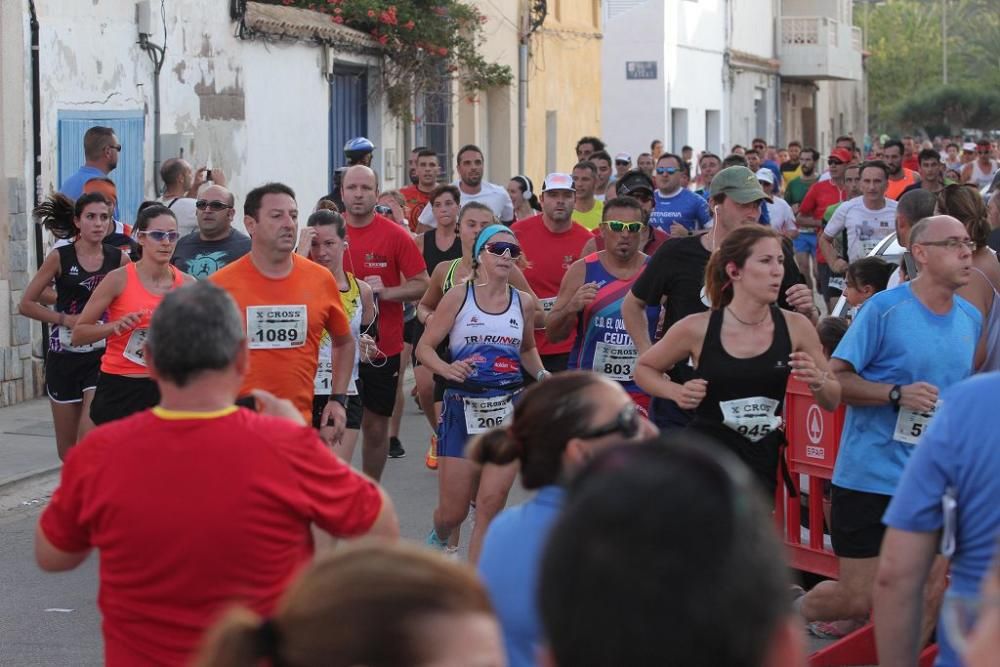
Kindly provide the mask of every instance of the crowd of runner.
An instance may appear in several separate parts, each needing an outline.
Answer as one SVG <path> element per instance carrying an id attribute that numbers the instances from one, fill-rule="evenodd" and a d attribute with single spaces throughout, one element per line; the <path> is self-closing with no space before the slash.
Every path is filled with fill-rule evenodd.
<path id="1" fill-rule="evenodd" d="M 597 136 L 579 139 L 574 167 L 536 181 L 519 174 L 503 185 L 485 181 L 483 150 L 468 144 L 456 153 L 457 180 L 443 184 L 439 154 L 423 146 L 410 152 L 410 186 L 385 192 L 370 165 L 375 146 L 362 136 L 349 142 L 332 191 L 301 216 L 294 189 L 277 181 L 255 187 L 239 203 L 222 174 L 172 159 L 161 165 L 164 197 L 141 204 L 132 227 L 123 225 L 112 179 L 121 146 L 110 127 L 85 133 L 86 164 L 34 211 L 54 243 L 22 297 L 21 314 L 48 324 L 45 386 L 52 408 L 63 479 L 39 521 L 35 553 L 45 570 L 74 569 L 95 549 L 101 553 L 100 598 L 107 664 L 300 665 L 803 665 L 804 632 L 836 640 L 874 621 L 881 665 L 913 665 L 924 645 L 937 641 L 940 665 L 994 665 L 1000 652 L 1000 454 L 989 427 L 1000 367 L 1000 185 L 996 143 L 880 138 L 867 148 L 841 136 L 825 155 L 796 141 L 781 149 L 758 138 L 722 157 L 690 150 L 613 155 Z M 785 396 L 790 379 L 802 384 L 822 410 L 847 409 L 824 521 L 840 575 L 803 589 L 787 569 L 771 516 L 777 491 L 794 483 L 785 464 Z M 400 533 L 393 502 L 379 484 L 388 459 L 407 455 L 399 431 L 412 367 L 414 399 L 428 422 L 425 464 L 438 477 L 438 505 L 426 508 L 426 548 L 393 543 Z M 504 508 L 517 477 L 535 495 L 518 507 Z M 469 529 L 468 566 L 456 562 L 462 524 Z M 330 540 L 363 535 L 385 538 L 346 546 Z"/>

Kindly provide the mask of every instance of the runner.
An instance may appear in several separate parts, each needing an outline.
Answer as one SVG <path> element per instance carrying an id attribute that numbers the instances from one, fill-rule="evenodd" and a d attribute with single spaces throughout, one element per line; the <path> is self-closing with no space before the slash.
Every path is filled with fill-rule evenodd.
<path id="1" fill-rule="evenodd" d="M 422 254 L 428 273 L 433 274 L 439 264 L 448 264 L 462 257 L 463 242 L 458 233 L 457 220 L 459 209 L 460 192 L 455 185 L 441 185 L 430 195 L 430 202 L 436 222 L 435 228 L 416 236 L 416 243 Z M 438 412 L 435 407 L 434 388 L 434 377 L 430 370 L 422 365 L 417 364 L 413 367 L 418 398 L 422 412 L 429 423 L 432 434 L 436 432 L 438 421 Z M 414 333 L 414 340 L 418 341 L 423 333 L 424 327 L 418 318 L 416 325 L 417 329 Z"/>
<path id="2" fill-rule="evenodd" d="M 833 273 L 843 275 L 849 263 L 869 255 L 882 239 L 894 231 L 897 203 L 885 196 L 888 173 L 887 165 L 878 161 L 861 164 L 860 181 L 861 196 L 850 199 L 839 206 L 824 229 L 819 241 L 820 246 Z M 843 231 L 847 231 L 847 260 L 840 258 L 833 245 L 835 238 Z"/>
<path id="3" fill-rule="evenodd" d="M 576 328 L 575 341 L 569 357 L 568 369 L 591 370 L 620 383 L 645 416 L 649 415 L 650 397 L 636 385 L 633 377 L 637 353 L 631 338 L 626 331 L 621 314 L 621 302 L 649 261 L 649 256 L 638 250 L 643 229 L 646 225 L 642 209 L 636 200 L 628 198 L 616 198 L 606 202 L 601 230 L 605 245 L 608 249 L 593 253 L 573 263 L 564 277 L 552 310 L 546 319 L 546 338 L 556 344 L 567 337 Z M 648 335 L 653 338 L 659 320 L 660 308 L 657 304 L 647 308 Z"/>
<path id="4" fill-rule="evenodd" d="M 527 218 L 537 214 L 541 209 L 537 196 L 533 192 L 533 183 L 527 176 L 519 175 L 514 177 L 508 182 L 507 191 L 511 198 L 514 211 L 514 217 L 515 221 Z"/>
<path id="5" fill-rule="evenodd" d="M 111 222 L 111 209 L 107 198 L 96 193 L 82 195 L 75 203 L 57 192 L 34 210 L 33 217 L 57 238 L 76 240 L 50 252 L 24 291 L 19 308 L 22 315 L 51 325 L 45 362 L 45 384 L 52 412 L 59 458 L 64 459 L 70 448 L 93 427 L 89 413 L 98 378 L 105 341 L 75 348 L 70 342 L 74 324 L 96 287 L 114 269 L 129 263 L 128 257 L 119 250 L 103 243 Z M 43 304 L 44 293 L 54 281 L 56 294 L 54 310 Z"/>
<path id="6" fill-rule="evenodd" d="M 312 420 L 314 397 L 314 380 L 317 372 L 320 346 L 324 331 L 330 334 L 332 346 L 332 369 L 329 400 L 321 416 L 320 436 L 330 447 L 339 442 L 346 424 L 347 392 L 352 373 L 356 347 L 341 301 L 339 288 L 330 271 L 294 253 L 298 213 L 294 192 L 283 183 L 269 183 L 250 190 L 244 204 L 244 223 L 253 240 L 250 253 L 210 276 L 209 280 L 231 293 L 245 319 L 250 364 L 240 394 L 245 397 L 253 389 L 263 389 L 292 402 L 308 423 Z"/>
<path id="7" fill-rule="evenodd" d="M 306 254 L 313 261 L 329 270 L 338 285 L 342 305 L 348 320 L 351 333 L 356 343 L 352 373 L 347 389 L 346 421 L 345 432 L 339 443 L 334 444 L 333 450 L 346 464 L 350 465 L 360 430 L 363 411 L 359 378 L 359 364 L 362 353 L 369 358 L 375 354 L 374 340 L 368 333 L 375 320 L 374 296 L 370 286 L 343 269 L 343 260 L 346 249 L 346 224 L 340 214 L 334 211 L 321 209 L 313 213 L 307 221 L 307 226 L 299 234 L 299 254 Z M 330 397 L 333 380 L 333 360 L 332 340 L 328 331 L 324 330 L 320 342 L 317 370 L 314 381 L 314 395 L 312 413 L 312 426 L 318 430 L 323 426 L 322 416 Z"/>
<path id="8" fill-rule="evenodd" d="M 417 307 L 417 317 L 421 324 L 426 326 L 445 294 L 456 285 L 464 285 L 470 278 L 473 270 L 472 253 L 476 237 L 481 231 L 498 222 L 489 207 L 479 202 L 471 202 L 462 207 L 458 220 L 458 232 L 462 247 L 462 258 L 437 264 L 431 276 L 429 287 Z M 425 462 L 429 468 L 436 469 L 437 426 L 440 420 L 441 405 L 445 388 L 443 378 L 434 375 L 433 400 L 433 417 L 431 443 Z M 510 284 L 517 289 L 534 295 L 520 269 L 516 265 L 512 268 L 509 278 Z M 536 325 L 544 322 L 544 314 L 536 298 L 535 317 Z M 446 344 L 441 344 L 436 352 L 443 359 L 447 359 L 448 351 Z"/>
<path id="9" fill-rule="evenodd" d="M 523 273 L 546 313 L 552 308 L 563 277 L 571 264 L 582 256 L 582 250 L 591 237 L 590 231 L 572 221 L 575 191 L 572 177 L 563 173 L 552 173 L 546 177 L 541 198 L 543 213 L 518 222 L 511 227 L 518 237 L 518 241 L 530 261 Z M 554 372 L 566 370 L 573 341 L 573 336 L 558 344 L 549 342 L 545 336 L 544 325 L 540 326 L 536 323 L 535 338 L 538 351 L 547 370 Z"/>
<path id="10" fill-rule="evenodd" d="M 829 178 L 815 182 L 808 190 L 797 210 L 796 222 L 800 232 L 795 241 L 796 256 L 801 272 L 805 275 L 810 275 L 809 256 L 813 256 L 816 262 L 815 273 L 811 274 L 816 280 L 817 291 L 823 296 L 829 283 L 829 268 L 822 252 L 818 247 L 818 236 L 822 233 L 823 217 L 829 207 L 849 198 L 844 180 L 846 168 L 853 159 L 851 152 L 843 148 L 834 148 L 827 161 Z M 795 180 L 790 187 L 795 187 Z M 810 237 L 813 233 L 817 238 Z M 802 171 L 805 173 L 805 163 Z"/>
<path id="11" fill-rule="evenodd" d="M 906 464 L 938 406 L 939 392 L 971 374 L 975 350 L 982 328 L 982 318 L 977 309 L 954 292 L 970 280 L 973 244 L 961 222 L 946 216 L 937 216 L 919 221 L 910 232 L 910 249 L 920 274 L 897 288 L 878 293 L 864 305 L 836 350 L 830 365 L 843 387 L 843 400 L 848 406 L 833 477 L 830 531 L 833 549 L 839 560 L 839 580 L 819 583 L 796 603 L 806 621 L 832 621 L 865 617 L 871 608 L 873 587 L 884 530 L 882 519 Z"/>
<path id="12" fill-rule="evenodd" d="M 572 214 L 573 221 L 589 230 L 597 229 L 601 220 L 603 205 L 603 200 L 597 199 L 595 193 L 595 187 L 597 176 L 596 164 L 586 160 L 575 165 L 572 172 L 575 199 Z"/>
<path id="13" fill-rule="evenodd" d="M 735 166 L 720 171 L 713 180 L 711 200 L 715 223 L 710 233 L 667 242 L 658 250 L 623 301 L 621 309 L 627 331 L 640 354 L 651 348 L 652 340 L 648 333 L 647 306 L 664 303 L 665 309 L 663 327 L 664 332 L 684 317 L 709 309 L 704 288 L 705 269 L 712 254 L 733 230 L 746 225 L 760 226 L 758 221 L 761 203 L 767 199 L 754 174 L 744 167 Z M 811 290 L 804 286 L 789 248 L 784 255 L 785 267 L 779 304 L 786 309 L 794 309 L 814 319 L 818 315 Z M 660 429 L 685 427 L 693 416 L 692 412 L 680 408 L 672 401 L 653 397 L 651 416 Z M 693 370 L 684 362 L 669 372 L 671 379 L 680 384 L 693 378 Z"/>
<path id="14" fill-rule="evenodd" d="M 419 215 L 430 201 L 430 197 L 437 186 L 437 182 L 440 172 L 437 153 L 430 149 L 421 149 L 416 153 L 415 166 L 416 183 L 400 189 L 400 193 L 405 199 L 405 217 L 411 232 L 415 232 L 417 228 Z"/>
<path id="15" fill-rule="evenodd" d="M 775 192 L 775 184 L 776 178 L 771 170 L 766 168 L 762 168 L 756 171 L 756 176 L 764 192 L 772 198 L 772 202 L 764 202 L 768 211 L 771 227 L 787 238 L 794 239 L 798 234 L 798 229 L 795 223 L 795 215 L 788 203 Z"/>
<path id="16" fill-rule="evenodd" d="M 989 139 L 984 138 L 977 141 L 975 145 L 976 160 L 971 161 L 962 168 L 961 177 L 963 183 L 973 183 L 980 190 L 990 185 L 999 169 L 997 160 L 992 159 L 992 145 Z"/>
<path id="17" fill-rule="evenodd" d="M 100 373 L 95 394 L 90 409 L 90 418 L 96 426 L 155 406 L 159 400 L 159 392 L 156 384 L 150 377 L 145 360 L 145 344 L 151 315 L 166 293 L 196 279 L 169 264 L 179 235 L 173 211 L 156 203 L 137 213 L 135 228 L 143 256 L 137 263 L 128 263 L 108 273 L 92 293 L 73 327 L 70 342 L 71 346 L 84 346 L 106 339 L 106 349 L 101 361 Z"/>
<path id="18" fill-rule="evenodd" d="M 889 172 L 887 188 L 885 194 L 888 199 L 897 200 L 908 187 L 919 182 L 919 176 L 915 170 L 904 167 L 902 163 L 904 147 L 903 143 L 897 140 L 890 140 L 883 145 L 883 156 Z"/>
<path id="19" fill-rule="evenodd" d="M 506 422 L 523 383 L 522 368 L 538 381 L 548 375 L 539 358 L 533 337 L 525 334 L 535 312 L 534 297 L 509 285 L 509 277 L 521 250 L 512 231 L 504 225 L 492 225 L 479 234 L 474 244 L 472 280 L 445 295 L 417 346 L 417 359 L 448 382 L 438 434 L 439 452 L 439 503 L 434 515 L 434 525 L 426 538 L 429 546 L 445 549 L 453 530 L 460 525 L 468 513 L 477 466 L 463 457 L 466 442 L 470 435 L 485 432 Z M 478 559 L 484 533 L 493 517 L 503 508 L 517 471 L 517 465 L 487 465 L 481 470 L 476 501 L 476 520 L 470 541 L 469 560 L 474 564 Z M 434 348 L 448 338 L 451 363 L 442 360 Z"/>
<path id="20" fill-rule="evenodd" d="M 647 223 L 653 208 L 653 189 L 652 179 L 640 170 L 634 170 L 629 172 L 615 184 L 618 197 L 630 197 L 636 200 L 642 209 L 644 223 L 640 236 L 640 247 L 642 252 L 650 256 L 666 241 L 670 238 L 666 232 L 652 227 Z M 603 234 L 600 227 L 592 231 L 593 237 L 585 244 L 580 256 L 586 256 L 605 249 Z"/>
<path id="21" fill-rule="evenodd" d="M 654 193 L 654 207 L 649 223 L 652 227 L 658 228 L 674 237 L 687 236 L 708 228 L 711 224 L 711 216 L 707 201 L 684 187 L 682 182 L 683 174 L 683 165 L 680 157 L 670 153 L 663 153 L 657 161 L 655 178 L 657 189 Z"/>
<path id="22" fill-rule="evenodd" d="M 663 338 L 639 358 L 635 377 L 639 385 L 652 395 L 670 399 L 682 409 L 696 412 L 689 429 L 710 437 L 734 452 L 754 472 L 770 499 L 774 497 L 777 469 L 785 435 L 781 429 L 784 397 L 789 374 L 807 384 L 819 406 L 833 411 L 839 403 L 840 385 L 830 374 L 814 324 L 800 314 L 783 311 L 776 305 L 784 276 L 785 248 L 778 233 L 763 226 L 746 226 L 729 233 L 705 268 L 705 289 L 713 310 L 688 316 L 667 331 Z M 680 383 L 663 374 L 690 357 L 695 367 L 694 378 Z"/>

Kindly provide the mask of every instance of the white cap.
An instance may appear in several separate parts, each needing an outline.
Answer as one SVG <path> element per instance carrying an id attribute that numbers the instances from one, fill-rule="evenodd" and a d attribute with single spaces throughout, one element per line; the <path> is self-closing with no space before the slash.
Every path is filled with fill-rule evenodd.
<path id="1" fill-rule="evenodd" d="M 755 175 L 758 181 L 762 181 L 774 185 L 775 177 L 774 179 L 774 174 L 770 169 L 765 167 L 758 170 Z"/>
<path id="2" fill-rule="evenodd" d="M 976 144 L 972 142 L 967 142 L 962 145 L 962 151 L 975 152 L 976 150 Z"/>
<path id="3" fill-rule="evenodd" d="M 614 158 L 615 161 L 625 161 L 631 163 L 632 159 L 630 154 L 622 152 L 615 155 Z"/>
<path id="4" fill-rule="evenodd" d="M 549 174 L 545 179 L 543 185 L 543 192 L 554 190 L 566 190 L 575 192 L 572 176 L 565 173 L 555 172 Z"/>

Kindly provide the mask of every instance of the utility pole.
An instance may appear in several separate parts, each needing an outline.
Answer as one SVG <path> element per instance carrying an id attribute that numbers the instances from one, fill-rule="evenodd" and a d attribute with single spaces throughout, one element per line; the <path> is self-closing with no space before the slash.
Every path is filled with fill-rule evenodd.
<path id="1" fill-rule="evenodd" d="M 947 0 L 942 0 L 942 83 L 946 86 L 948 83 L 948 60 L 947 37 Z"/>

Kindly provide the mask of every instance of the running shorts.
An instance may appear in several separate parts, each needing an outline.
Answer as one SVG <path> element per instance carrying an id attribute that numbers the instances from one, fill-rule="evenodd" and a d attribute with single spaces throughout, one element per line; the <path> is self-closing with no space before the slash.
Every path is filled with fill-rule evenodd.
<path id="1" fill-rule="evenodd" d="M 394 409 L 397 386 L 399 381 L 400 355 L 397 354 L 384 359 L 380 358 L 375 365 L 368 363 L 360 363 L 359 368 L 359 376 L 364 389 L 361 393 L 362 397 L 363 408 L 383 417 L 391 417 Z"/>
<path id="2" fill-rule="evenodd" d="M 160 401 L 160 395 L 157 384 L 151 378 L 137 378 L 100 372 L 95 394 L 90 411 L 90 417 L 95 424 L 101 424 L 120 419 L 153 407 Z"/>
<path id="3" fill-rule="evenodd" d="M 882 518 L 892 497 L 890 496 L 846 489 L 833 484 L 831 490 L 831 520 L 830 531 L 833 550 L 838 557 L 849 558 L 873 558 L 878 556 L 885 530 Z"/>
<path id="4" fill-rule="evenodd" d="M 69 404 L 82 402 L 84 392 L 94 390 L 97 386 L 103 349 L 90 352 L 78 353 L 48 351 L 45 362 L 45 385 L 48 396 L 54 403 Z"/>

